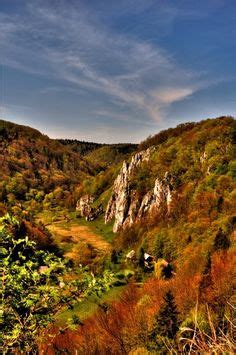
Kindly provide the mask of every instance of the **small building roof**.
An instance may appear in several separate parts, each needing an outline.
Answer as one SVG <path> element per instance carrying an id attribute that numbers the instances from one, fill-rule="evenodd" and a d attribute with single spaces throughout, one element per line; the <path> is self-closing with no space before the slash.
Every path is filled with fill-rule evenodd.
<path id="1" fill-rule="evenodd" d="M 145 260 L 152 259 L 154 258 L 149 254 L 147 253 L 144 253 L 144 258 Z"/>
<path id="2" fill-rule="evenodd" d="M 134 257 L 135 253 L 134 249 L 133 251 L 132 249 L 126 256 L 126 258 L 130 259 Z"/>

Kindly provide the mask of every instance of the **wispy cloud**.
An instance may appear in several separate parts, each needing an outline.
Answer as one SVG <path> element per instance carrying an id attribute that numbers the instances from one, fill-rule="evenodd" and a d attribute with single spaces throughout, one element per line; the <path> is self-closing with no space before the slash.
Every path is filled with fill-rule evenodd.
<path id="1" fill-rule="evenodd" d="M 12 15 L 0 14 L 0 46 L 2 55 L 0 59 L 3 64 L 32 73 L 51 77 L 66 82 L 70 86 L 72 91 L 77 88 L 91 92 L 95 95 L 103 95 L 103 100 L 114 107 L 113 117 L 122 120 L 127 119 L 120 112 L 120 108 L 125 109 L 134 117 L 137 112 L 150 120 L 158 122 L 162 120 L 167 110 L 174 102 L 183 100 L 196 92 L 201 85 L 201 73 L 195 73 L 179 66 L 171 55 L 158 45 L 126 35 L 107 26 L 103 23 L 100 12 L 92 12 L 90 8 L 80 1 L 71 3 L 67 1 L 54 2 L 48 1 L 36 1 L 27 3 L 24 13 L 20 15 Z M 136 10 L 140 13 L 153 6 L 153 1 L 127 1 L 121 3 L 120 11 L 128 11 L 135 6 Z M 96 113 L 101 116 L 107 117 L 110 111 L 101 110 Z M 172 19 L 176 14 L 175 9 L 169 6 L 168 10 Z M 58 89 L 48 87 L 41 94 Z"/>

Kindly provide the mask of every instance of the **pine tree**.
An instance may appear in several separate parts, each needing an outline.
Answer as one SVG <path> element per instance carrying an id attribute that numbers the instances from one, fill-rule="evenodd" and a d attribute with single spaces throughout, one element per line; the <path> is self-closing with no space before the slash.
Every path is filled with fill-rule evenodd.
<path id="1" fill-rule="evenodd" d="M 209 291 L 212 285 L 211 268 L 211 256 L 210 251 L 207 255 L 206 263 L 202 273 L 201 278 L 199 285 L 199 301 L 203 303 L 208 301 L 208 297 Z"/>
<path id="2" fill-rule="evenodd" d="M 211 285 L 212 281 L 211 276 L 211 268 L 212 264 L 211 259 L 211 255 L 209 252 L 207 255 L 207 260 L 203 271 L 201 280 L 199 285 L 199 289 L 202 291 Z"/>
<path id="3" fill-rule="evenodd" d="M 179 329 L 179 325 L 180 323 L 178 317 L 179 313 L 176 306 L 172 292 L 170 290 L 165 294 L 164 298 L 164 302 L 160 310 L 156 316 L 154 326 L 152 331 L 150 335 L 150 340 L 158 342 L 158 338 L 162 337 L 166 337 L 170 339 L 174 339 Z"/>
<path id="4" fill-rule="evenodd" d="M 192 241 L 192 236 L 190 234 L 187 239 L 187 244 L 191 243 Z"/>
<path id="5" fill-rule="evenodd" d="M 145 254 L 144 249 L 142 246 L 139 251 L 138 260 L 138 265 L 142 268 L 144 268 L 144 252 Z"/>
<path id="6" fill-rule="evenodd" d="M 220 228 L 217 233 L 214 240 L 213 250 L 215 251 L 224 249 L 228 249 L 230 245 L 230 241 L 229 238 L 224 231 Z"/>
<path id="7" fill-rule="evenodd" d="M 170 279 L 173 275 L 173 268 L 169 262 L 167 266 L 163 268 L 162 273 L 162 277 L 165 279 Z"/>
<path id="8" fill-rule="evenodd" d="M 111 255 L 111 261 L 112 263 L 117 264 L 118 262 L 118 254 L 115 249 L 113 249 Z"/>

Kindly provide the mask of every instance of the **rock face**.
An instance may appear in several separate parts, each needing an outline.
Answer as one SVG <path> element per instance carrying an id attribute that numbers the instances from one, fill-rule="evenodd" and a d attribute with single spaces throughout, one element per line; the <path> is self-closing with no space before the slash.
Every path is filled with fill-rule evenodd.
<path id="1" fill-rule="evenodd" d="M 115 220 L 113 230 L 115 232 L 128 226 L 130 226 L 136 221 L 143 218 L 147 214 L 156 209 L 157 211 L 164 202 L 166 204 L 169 212 L 172 195 L 172 191 L 171 178 L 167 172 L 162 180 L 157 177 L 153 190 L 149 191 L 141 200 L 137 197 L 136 191 L 130 189 L 130 182 L 132 178 L 132 173 L 145 161 L 149 161 L 153 148 L 148 149 L 140 152 L 133 156 L 130 163 L 124 162 L 122 167 L 114 183 L 112 195 L 108 203 L 105 215 L 105 223 L 107 223 L 113 219 Z"/>
<path id="2" fill-rule="evenodd" d="M 82 196 L 77 203 L 76 207 L 76 211 L 77 211 L 80 213 L 81 217 L 85 217 L 87 221 L 91 221 L 95 219 L 102 213 L 103 213 L 103 209 L 102 205 L 98 206 L 97 208 L 93 208 L 92 205 L 94 201 L 94 197 L 93 197 L 90 195 L 84 195 L 86 196 Z"/>
<path id="3" fill-rule="evenodd" d="M 139 218 L 142 218 L 146 213 L 150 212 L 154 209 L 158 210 L 160 206 L 164 203 L 167 205 L 167 209 L 169 213 L 170 211 L 170 206 L 172 199 L 172 190 L 171 177 L 167 172 L 165 175 L 164 179 L 160 180 L 159 178 L 156 179 L 155 184 L 153 190 L 148 192 L 144 197 L 141 204 L 138 215 Z"/>

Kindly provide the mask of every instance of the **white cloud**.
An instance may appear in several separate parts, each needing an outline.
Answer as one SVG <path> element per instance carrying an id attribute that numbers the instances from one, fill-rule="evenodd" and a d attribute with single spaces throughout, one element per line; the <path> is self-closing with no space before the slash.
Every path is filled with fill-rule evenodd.
<path id="1" fill-rule="evenodd" d="M 152 94 L 154 99 L 158 100 L 158 102 L 168 105 L 168 104 L 172 104 L 173 102 L 180 101 L 193 94 L 194 92 L 194 90 L 193 89 L 189 87 L 190 88 L 170 88 L 154 91 Z"/>

